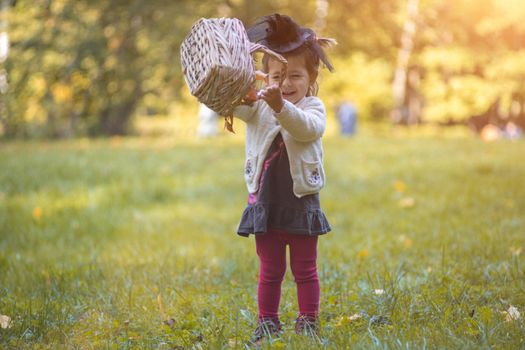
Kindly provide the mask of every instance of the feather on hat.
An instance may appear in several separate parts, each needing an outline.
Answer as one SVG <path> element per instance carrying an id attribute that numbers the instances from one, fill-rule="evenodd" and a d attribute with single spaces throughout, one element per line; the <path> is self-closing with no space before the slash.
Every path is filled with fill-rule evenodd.
<path id="1" fill-rule="evenodd" d="M 255 43 L 259 43 L 278 53 L 283 54 L 289 53 L 304 46 L 311 46 L 319 58 L 331 72 L 334 69 L 324 52 L 323 47 L 329 47 L 337 43 L 335 39 L 325 38 L 318 38 L 312 29 L 300 26 L 288 16 L 277 14 L 262 17 L 255 25 L 247 29 L 248 39 Z"/>

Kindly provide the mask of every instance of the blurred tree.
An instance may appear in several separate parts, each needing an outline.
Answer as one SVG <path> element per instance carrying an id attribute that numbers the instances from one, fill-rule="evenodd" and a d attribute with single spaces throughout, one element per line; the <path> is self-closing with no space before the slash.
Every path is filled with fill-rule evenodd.
<path id="1" fill-rule="evenodd" d="M 322 95 L 329 105 L 352 97 L 364 118 L 387 119 L 389 109 L 410 110 L 410 120 L 441 121 L 451 119 L 463 120 L 487 110 L 498 100 L 498 114 L 511 118 L 525 113 L 525 11 L 522 0 L 455 0 L 332 1 L 324 0 L 251 2 L 247 0 L 204 0 L 197 2 L 186 0 L 91 0 L 18 0 L 16 4 L 11 0 L 9 9 L 11 51 L 4 64 L 9 80 L 9 89 L 2 100 L 1 125 L 5 136 L 39 136 L 66 137 L 74 135 L 122 134 L 130 132 L 130 122 L 136 113 L 168 114 L 173 102 L 184 100 L 188 95 L 180 67 L 179 45 L 199 17 L 238 17 L 248 26 L 254 23 L 257 17 L 275 12 L 289 14 L 302 24 L 316 28 L 319 35 L 335 37 L 340 45 L 331 53 L 337 73 L 322 77 Z M 400 40 L 408 32 L 405 24 L 412 22 L 418 30 L 411 35 L 411 49 Z M 419 10 L 416 16 L 407 15 L 407 1 L 419 2 Z M 393 82 L 398 86 L 396 96 L 390 92 Z"/>
<path id="2" fill-rule="evenodd" d="M 421 91 L 425 104 L 421 117 L 428 121 L 465 120 L 474 115 L 485 113 L 496 101 L 500 101 L 499 115 L 509 117 L 519 114 L 520 109 L 512 106 L 524 106 L 520 100 L 525 92 L 525 55 L 525 8 L 520 0 L 483 0 L 475 2 L 464 0 L 452 2 L 444 0 L 435 0 L 428 3 L 423 13 L 424 19 L 421 33 L 416 42 L 416 53 L 411 63 L 419 67 L 422 72 Z"/>
<path id="3" fill-rule="evenodd" d="M 411 57 L 414 44 L 414 38 L 417 28 L 416 24 L 418 15 L 419 0 L 407 0 L 407 13 L 402 32 L 401 40 L 393 82 L 393 89 L 394 107 L 391 115 L 393 123 L 414 124 L 420 122 L 420 116 L 419 99 L 414 91 L 416 90 L 419 83 L 419 75 L 416 69 L 409 69 L 408 65 Z M 414 86 L 414 90 L 409 88 Z"/>
<path id="4" fill-rule="evenodd" d="M 180 0 L 175 3 L 167 0 L 150 1 L 105 0 L 93 1 L 41 0 L 37 1 L 18 1 L 17 6 L 11 10 L 12 26 L 12 54 L 6 63 L 12 82 L 8 100 L 8 116 L 3 120 L 6 134 L 11 136 L 40 135 L 60 137 L 71 135 L 76 132 L 86 134 L 122 134 L 128 132 L 129 121 L 138 107 L 146 101 L 150 107 L 166 107 L 167 103 L 155 104 L 160 99 L 170 100 L 177 95 L 182 83 L 178 47 L 197 15 L 194 11 L 198 9 L 203 16 L 211 16 L 215 10 L 212 0 L 197 6 L 191 1 Z"/>
<path id="5" fill-rule="evenodd" d="M 8 56 L 9 52 L 9 41 L 8 24 L 7 11 L 10 4 L 10 0 L 1 0 L 0 5 L 0 135 L 2 134 L 2 130 L 6 128 L 5 127 L 2 122 L 7 119 L 7 112 L 5 100 L 5 96 L 7 92 L 8 88 L 8 81 L 7 72 L 4 68 L 4 63 Z"/>

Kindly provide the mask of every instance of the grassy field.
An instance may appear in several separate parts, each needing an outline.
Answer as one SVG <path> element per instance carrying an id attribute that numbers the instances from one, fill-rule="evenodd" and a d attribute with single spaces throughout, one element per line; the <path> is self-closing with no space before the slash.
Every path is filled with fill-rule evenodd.
<path id="1" fill-rule="evenodd" d="M 253 237 L 245 239 L 234 233 L 247 198 L 243 177 L 243 140 L 241 136 L 225 136 L 207 141 L 135 138 L 49 142 L 13 142 L 0 144 L 0 314 L 11 318 L 11 323 L 0 329 L 0 349 L 243 349 L 254 327 L 257 313 L 256 295 L 258 264 Z M 287 349 L 525 349 L 525 188 L 525 141 L 486 143 L 461 135 L 408 133 L 396 134 L 366 131 L 351 140 L 330 136 L 324 141 L 327 184 L 320 197 L 333 231 L 320 239 L 318 264 L 321 283 L 321 339 L 315 340 L 292 334 L 297 308 L 295 285 L 289 268 L 284 282 L 281 310 L 286 332 L 282 339 L 265 344 L 264 348 Z M 522 316 L 508 311 L 513 305 Z"/>

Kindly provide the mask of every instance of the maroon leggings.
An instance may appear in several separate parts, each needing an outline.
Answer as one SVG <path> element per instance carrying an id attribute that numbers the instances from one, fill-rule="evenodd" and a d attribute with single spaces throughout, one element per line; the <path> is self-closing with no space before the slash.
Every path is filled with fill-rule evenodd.
<path id="1" fill-rule="evenodd" d="M 256 247 L 260 262 L 260 271 L 258 285 L 258 296 L 259 318 L 277 318 L 278 314 L 281 291 L 281 286 L 286 270 L 286 245 L 290 245 L 290 265 L 297 287 L 298 302 L 300 315 L 317 316 L 319 309 L 320 290 L 316 264 L 317 250 L 317 236 L 311 236 L 292 234 L 274 230 L 262 235 L 256 235 Z"/>

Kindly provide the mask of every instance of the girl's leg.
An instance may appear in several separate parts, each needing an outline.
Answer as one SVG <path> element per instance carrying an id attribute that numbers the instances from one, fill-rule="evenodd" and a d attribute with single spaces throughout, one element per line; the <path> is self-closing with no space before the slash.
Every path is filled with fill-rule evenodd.
<path id="1" fill-rule="evenodd" d="M 269 231 L 265 235 L 255 235 L 257 253 L 260 260 L 260 269 L 258 285 L 258 296 L 259 318 L 278 318 L 278 314 L 281 292 L 281 286 L 286 270 L 286 244 L 279 234 Z"/>
<path id="2" fill-rule="evenodd" d="M 289 234 L 287 236 L 290 247 L 290 260 L 291 268 L 297 287 L 299 310 L 300 315 L 311 316 L 317 316 L 319 312 L 320 289 L 316 263 L 317 253 L 317 236 L 301 236 Z"/>

